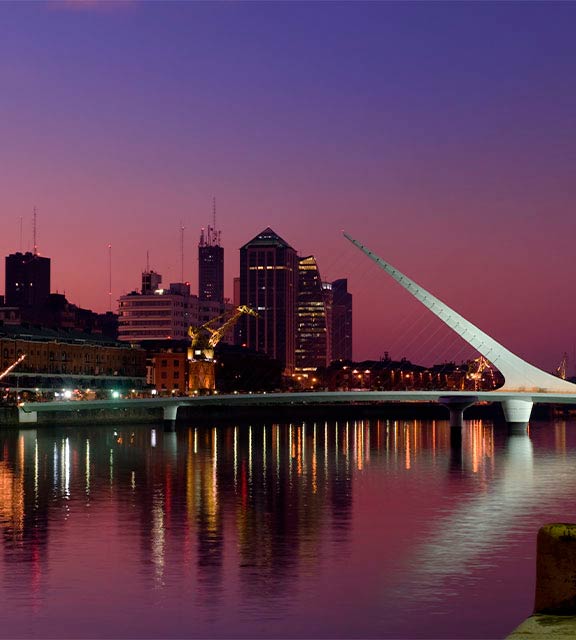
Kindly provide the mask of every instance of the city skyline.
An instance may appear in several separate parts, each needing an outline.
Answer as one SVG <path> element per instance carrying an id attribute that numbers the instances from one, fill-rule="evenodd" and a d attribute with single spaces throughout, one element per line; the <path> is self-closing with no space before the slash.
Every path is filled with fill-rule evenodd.
<path id="1" fill-rule="evenodd" d="M 116 3 L 34 3 L 3 6 L 1 75 L 7 98 L 1 105 L 3 117 L 1 250 L 4 255 L 31 249 L 33 207 L 37 205 L 39 254 L 52 258 L 53 291 L 65 292 L 70 302 L 102 312 L 108 309 L 108 242 L 113 246 L 113 300 L 136 287 L 149 250 L 151 267 L 163 274 L 165 283 L 180 281 L 180 220 L 185 227 L 187 281 L 197 283 L 196 244 L 200 228 L 210 222 L 212 196 L 218 198 L 218 225 L 226 253 L 225 296 L 232 299 L 232 278 L 239 273 L 238 249 L 260 230 L 270 225 L 302 255 L 315 255 L 325 281 L 347 277 L 355 302 L 355 357 L 379 357 L 388 349 L 393 357 L 423 358 L 456 357 L 460 349 L 449 344 L 428 356 L 399 334 L 406 318 L 415 319 L 416 335 L 428 321 L 405 295 L 347 247 L 339 231 L 346 229 L 525 359 L 551 370 L 566 352 L 574 357 L 576 304 L 571 295 L 576 277 L 571 243 L 576 225 L 572 212 L 576 191 L 572 177 L 576 146 L 571 124 L 576 96 L 570 82 L 576 66 L 576 52 L 570 32 L 576 8 L 568 4 L 492 5 L 447 4 L 211 5 Z M 20 247 L 20 217 L 23 221 L 23 243 Z"/>

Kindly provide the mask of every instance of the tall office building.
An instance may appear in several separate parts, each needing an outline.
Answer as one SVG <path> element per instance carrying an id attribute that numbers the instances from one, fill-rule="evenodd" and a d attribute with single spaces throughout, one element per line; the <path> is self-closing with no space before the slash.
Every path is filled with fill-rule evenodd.
<path id="1" fill-rule="evenodd" d="M 199 271 L 199 287 L 198 285 L 199 299 L 202 301 L 212 301 L 220 303 L 224 303 L 224 251 L 220 241 L 220 231 L 216 231 L 214 227 L 208 226 L 207 231 L 202 230 L 198 249 Z"/>
<path id="2" fill-rule="evenodd" d="M 50 293 L 50 259 L 30 252 L 22 253 L 9 254 L 5 259 L 5 305 L 15 307 L 38 307 L 44 304 Z"/>
<path id="3" fill-rule="evenodd" d="M 295 361 L 295 327 L 298 279 L 298 260 L 296 251 L 270 228 L 267 228 L 240 249 L 240 303 L 248 306 L 257 311 L 259 317 L 243 316 L 240 322 L 237 335 L 239 343 L 255 350 L 260 351 L 281 362 L 286 373 L 290 374 L 294 371 Z"/>
<path id="4" fill-rule="evenodd" d="M 322 283 L 316 260 L 313 255 L 299 259 L 298 266 L 299 277 L 296 320 L 296 350 L 295 367 L 298 372 L 316 371 L 318 368 L 327 366 L 331 360 L 330 348 L 331 344 L 329 317 L 329 300 Z"/>
<path id="5" fill-rule="evenodd" d="M 332 360 L 352 360 L 352 296 L 347 289 L 347 279 L 339 279 L 332 282 Z"/>

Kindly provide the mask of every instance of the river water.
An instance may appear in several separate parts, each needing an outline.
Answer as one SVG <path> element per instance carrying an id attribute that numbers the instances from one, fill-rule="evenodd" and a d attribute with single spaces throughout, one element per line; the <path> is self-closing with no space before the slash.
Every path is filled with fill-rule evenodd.
<path id="1" fill-rule="evenodd" d="M 159 427 L 74 427 L 0 431 L 0 633 L 1 637 L 147 638 L 151 637 L 486 638 L 501 638 L 532 612 L 535 571 L 535 541 L 538 528 L 549 521 L 576 521 L 576 424 L 572 421 L 532 424 L 528 436 L 508 435 L 505 425 L 467 420 L 460 443 L 452 437 L 447 422 L 374 420 L 223 425 L 183 424 L 172 434 Z"/>

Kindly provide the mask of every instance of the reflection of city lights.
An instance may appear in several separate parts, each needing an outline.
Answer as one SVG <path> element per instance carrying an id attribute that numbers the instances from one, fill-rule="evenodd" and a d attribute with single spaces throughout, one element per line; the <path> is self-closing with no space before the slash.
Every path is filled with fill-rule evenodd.
<path id="1" fill-rule="evenodd" d="M 215 426 L 212 431 L 213 449 L 213 463 L 212 467 L 213 481 L 213 497 L 216 502 L 217 496 L 217 475 L 218 453 L 218 443 L 217 438 L 218 432 Z"/>
<path id="2" fill-rule="evenodd" d="M 38 462 L 39 464 L 38 455 L 38 441 L 36 437 L 34 447 L 34 492 L 35 504 L 38 500 L 39 484 L 39 473 Z"/>
<path id="3" fill-rule="evenodd" d="M 266 434 L 266 427 L 264 424 L 263 429 L 263 478 L 264 486 L 266 483 L 266 469 L 267 465 Z"/>
<path id="4" fill-rule="evenodd" d="M 312 467 L 312 489 L 313 493 L 317 493 L 317 430 L 316 423 L 314 423 L 313 428 L 313 444 Z"/>
<path id="5" fill-rule="evenodd" d="M 236 488 L 237 482 L 238 458 L 238 427 L 236 426 L 234 427 L 233 448 L 233 462 L 234 480 L 234 484 Z"/>
<path id="6" fill-rule="evenodd" d="M 86 439 L 86 457 L 85 464 L 86 468 L 85 475 L 85 492 L 89 497 L 90 491 L 90 443 L 88 439 Z"/>
<path id="7" fill-rule="evenodd" d="M 155 568 L 157 586 L 162 586 L 162 581 L 164 570 L 164 554 L 165 542 L 164 519 L 163 504 L 162 495 L 160 490 L 156 490 L 154 493 L 152 509 L 152 549 L 151 558 Z"/>
<path id="8" fill-rule="evenodd" d="M 153 429 L 151 431 L 151 445 L 152 447 L 156 447 L 157 443 L 157 438 L 156 431 L 157 430 Z"/>
<path id="9" fill-rule="evenodd" d="M 62 443 L 62 447 L 61 460 L 63 469 L 62 470 L 62 477 L 64 493 L 65 497 L 69 499 L 70 493 L 70 447 L 69 440 L 67 437 Z"/>
<path id="10" fill-rule="evenodd" d="M 53 485 L 55 490 L 57 489 L 58 479 L 58 452 L 57 445 L 58 444 L 54 443 L 53 448 Z"/>
<path id="11" fill-rule="evenodd" d="M 279 477 L 280 463 L 280 427 L 277 425 L 275 425 L 276 443 L 276 478 L 278 479 Z"/>
<path id="12" fill-rule="evenodd" d="M 335 462 L 337 466 L 338 464 L 338 450 L 339 452 L 338 445 L 339 436 L 338 431 L 338 422 L 336 422 L 335 425 L 335 443 L 334 447 L 335 457 Z"/>
<path id="13" fill-rule="evenodd" d="M 328 471 L 328 424 L 329 423 L 325 422 L 324 429 L 324 463 L 325 475 L 327 475 Z"/>
<path id="14" fill-rule="evenodd" d="M 410 471 L 411 465 L 411 460 L 410 439 L 410 433 L 409 429 L 407 425 L 405 425 L 405 468 Z"/>
<path id="15" fill-rule="evenodd" d="M 248 471 L 250 486 L 252 483 L 252 428 L 253 427 L 249 426 L 249 434 L 248 467 Z"/>

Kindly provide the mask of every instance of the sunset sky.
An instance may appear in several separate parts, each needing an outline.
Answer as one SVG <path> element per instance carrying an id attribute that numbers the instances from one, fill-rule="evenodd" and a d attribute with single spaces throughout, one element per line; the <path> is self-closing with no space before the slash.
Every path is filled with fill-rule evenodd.
<path id="1" fill-rule="evenodd" d="M 364 3 L 360 2 L 234 3 L 69 1 L 0 3 L 0 254 L 20 250 L 20 221 L 23 217 L 23 250 L 32 248 L 32 207 L 37 206 L 39 252 L 52 258 L 52 289 L 65 293 L 71 302 L 100 311 L 108 310 L 108 242 L 113 244 L 113 299 L 139 286 L 148 249 L 151 267 L 163 274 L 164 284 L 180 280 L 180 220 L 185 227 L 185 277 L 197 292 L 197 244 L 201 228 L 210 222 L 213 196 L 225 249 L 227 295 L 232 296 L 232 278 L 239 273 L 239 247 L 269 225 L 303 255 L 315 254 L 325 280 L 347 277 L 354 297 L 355 357 L 403 356 L 427 363 L 470 355 L 413 301 L 341 236 L 346 230 L 523 357 L 551 370 L 567 351 L 572 375 L 576 348 L 576 48 L 574 3 Z"/>

